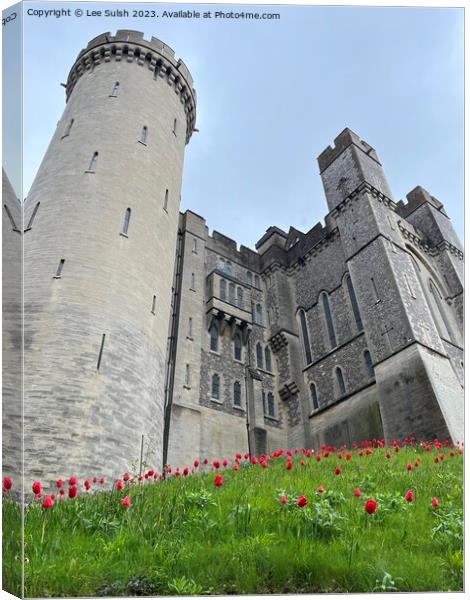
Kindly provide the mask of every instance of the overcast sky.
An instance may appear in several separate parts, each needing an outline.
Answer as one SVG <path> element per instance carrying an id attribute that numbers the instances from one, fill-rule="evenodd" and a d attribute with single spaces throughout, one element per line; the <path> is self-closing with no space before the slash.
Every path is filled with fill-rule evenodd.
<path id="1" fill-rule="evenodd" d="M 153 34 L 172 47 L 185 62 L 193 77 L 198 99 L 196 132 L 186 150 L 181 210 L 190 209 L 205 217 L 210 230 L 216 229 L 251 248 L 270 225 L 307 231 L 328 213 L 315 159 L 344 127 L 350 127 L 377 150 L 397 202 L 419 183 L 444 203 L 459 236 L 463 238 L 463 9 L 272 6 L 224 6 L 221 10 L 279 12 L 280 20 L 209 20 L 85 17 L 39 19 L 25 15 L 24 196 L 28 191 L 65 104 L 64 90 L 61 86 L 80 49 L 97 34 L 122 28 L 141 30 L 149 40 Z M 150 5 L 97 3 L 60 3 L 73 9 L 150 9 Z M 216 11 L 217 5 L 159 5 L 154 5 L 160 14 L 163 10 L 192 9 Z M 49 3 L 25 2 L 25 8 L 57 8 Z"/>

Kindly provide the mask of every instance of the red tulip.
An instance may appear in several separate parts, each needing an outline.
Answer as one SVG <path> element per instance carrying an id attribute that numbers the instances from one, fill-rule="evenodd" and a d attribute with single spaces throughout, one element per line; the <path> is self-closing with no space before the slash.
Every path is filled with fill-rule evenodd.
<path id="1" fill-rule="evenodd" d="M 281 495 L 280 499 L 280 503 L 283 505 L 285 505 L 287 503 L 287 499 L 286 495 Z"/>
<path id="2" fill-rule="evenodd" d="M 186 476 L 189 474 L 189 468 L 187 467 L 185 467 L 183 471 L 183 475 Z"/>
<path id="3" fill-rule="evenodd" d="M 131 500 L 129 496 L 126 496 L 122 499 L 121 504 L 124 508 L 130 508 L 132 504 Z"/>
<path id="4" fill-rule="evenodd" d="M 219 474 L 215 477 L 214 481 L 214 485 L 217 487 L 221 487 L 223 484 L 223 480 L 221 475 Z"/>
<path id="5" fill-rule="evenodd" d="M 105 480 L 102 476 L 102 478 L 100 478 L 99 482 L 102 486 L 105 482 Z"/>
<path id="6" fill-rule="evenodd" d="M 213 463 L 214 468 L 217 469 L 220 467 L 220 462 L 217 460 L 213 460 L 212 465 Z"/>
<path id="7" fill-rule="evenodd" d="M 433 508 L 436 508 L 437 507 L 439 503 L 437 498 L 435 497 L 433 497 L 431 501 L 431 504 Z"/>
<path id="8" fill-rule="evenodd" d="M 50 496 L 53 501 L 56 499 L 56 494 L 54 493 L 52 493 L 51 496 Z"/>
<path id="9" fill-rule="evenodd" d="M 61 488 L 63 485 L 63 481 L 62 479 L 58 479 L 56 482 L 56 484 L 57 488 Z"/>
<path id="10" fill-rule="evenodd" d="M 345 457 L 347 461 L 351 460 L 352 456 L 351 454 L 347 453 L 345 456 Z"/>
<path id="11" fill-rule="evenodd" d="M 386 458 L 389 459 L 391 458 L 391 455 L 388 451 L 386 454 Z"/>
<path id="12" fill-rule="evenodd" d="M 253 465 L 258 463 L 258 460 L 256 456 L 255 456 L 251 458 L 251 462 Z"/>
<path id="13" fill-rule="evenodd" d="M 242 454 L 239 452 L 236 453 L 236 458 L 237 460 L 241 460 L 242 458 Z"/>
<path id="14" fill-rule="evenodd" d="M 413 468 L 412 464 L 408 463 L 406 467 L 408 471 L 411 471 Z"/>
<path id="15" fill-rule="evenodd" d="M 325 489 L 324 490 L 323 486 L 320 485 L 317 489 L 317 492 L 320 493 L 324 493 Z"/>
<path id="16" fill-rule="evenodd" d="M 70 486 L 68 490 L 68 494 L 69 498 L 75 498 L 77 494 L 77 487 L 75 486 Z"/>
<path id="17" fill-rule="evenodd" d="M 3 479 L 3 488 L 7 493 L 12 487 L 12 479 L 6 476 Z"/>
<path id="18" fill-rule="evenodd" d="M 200 463 L 200 461 L 196 459 L 193 464 L 194 464 L 194 467 L 197 468 L 199 467 Z"/>
<path id="19" fill-rule="evenodd" d="M 298 507 L 302 507 L 306 506 L 307 502 L 307 500 L 305 496 L 299 496 L 297 500 L 297 505 Z"/>
<path id="20" fill-rule="evenodd" d="M 36 492 L 35 497 L 36 500 L 41 498 L 42 497 L 42 493 L 37 493 Z"/>
<path id="21" fill-rule="evenodd" d="M 305 465 L 305 461 L 303 460 L 301 460 L 300 465 L 302 467 L 306 466 Z"/>
<path id="22" fill-rule="evenodd" d="M 250 456 L 248 452 L 247 451 L 244 455 L 245 460 L 246 459 L 249 459 L 249 455 Z"/>
<path id="23" fill-rule="evenodd" d="M 452 449 L 449 453 L 449 454 L 451 457 L 455 456 L 454 450 L 453 452 Z"/>
<path id="24" fill-rule="evenodd" d="M 207 456 L 204 460 L 204 464 L 207 465 L 208 463 L 209 462 Z"/>
<path id="25" fill-rule="evenodd" d="M 123 479 L 125 482 L 129 481 L 131 476 L 130 475 L 128 472 L 126 472 L 123 477 Z"/>
<path id="26" fill-rule="evenodd" d="M 288 461 L 287 463 L 286 461 L 286 468 L 287 470 L 291 470 L 293 465 L 292 466 L 292 462 Z"/>
<path id="27" fill-rule="evenodd" d="M 62 497 L 65 493 L 65 490 L 62 488 L 61 489 L 60 487 L 59 492 Z"/>
<path id="28" fill-rule="evenodd" d="M 436 456 L 434 458 L 434 463 L 438 464 L 437 463 L 439 462 L 439 458 L 440 457 Z"/>
<path id="29" fill-rule="evenodd" d="M 364 507 L 365 511 L 369 514 L 373 514 L 376 511 L 377 507 L 377 503 L 376 501 L 372 499 L 367 499 L 364 505 Z"/>
<path id="30" fill-rule="evenodd" d="M 410 490 L 407 490 L 404 497 L 407 502 L 412 502 L 413 500 L 413 492 L 410 488 Z"/>
<path id="31" fill-rule="evenodd" d="M 52 500 L 51 496 L 46 496 L 43 501 L 42 506 L 43 509 L 48 509 L 52 508 L 53 504 L 53 500 Z"/>
<path id="32" fill-rule="evenodd" d="M 118 490 L 122 490 L 124 486 L 124 484 L 122 480 L 118 480 L 116 483 L 116 489 Z"/>
<path id="33" fill-rule="evenodd" d="M 336 467 L 335 472 L 336 475 L 340 475 L 342 471 L 340 467 Z"/>
<path id="34" fill-rule="evenodd" d="M 340 451 L 337 455 L 338 459 L 342 459 L 343 456 L 341 452 Z"/>
<path id="35" fill-rule="evenodd" d="M 84 481 L 84 486 L 88 492 L 89 488 L 90 490 L 91 485 L 90 481 L 88 479 Z"/>
<path id="36" fill-rule="evenodd" d="M 42 489 L 42 485 L 41 482 L 37 481 L 34 481 L 32 485 L 32 490 L 35 495 L 40 494 Z"/>
<path id="37" fill-rule="evenodd" d="M 92 481 L 94 482 L 92 483 L 97 483 L 98 479 L 97 476 L 93 476 Z"/>
<path id="38" fill-rule="evenodd" d="M 69 478 L 69 482 L 68 482 L 70 486 L 74 486 L 77 485 L 77 478 L 76 476 L 72 476 Z"/>
<path id="39" fill-rule="evenodd" d="M 358 488 L 357 487 L 354 491 L 354 496 L 357 497 L 361 497 L 362 493 L 360 489 Z"/>
<path id="40" fill-rule="evenodd" d="M 235 471 L 238 471 L 239 470 L 239 466 L 238 463 L 235 463 L 233 467 L 234 472 Z"/>
<path id="41" fill-rule="evenodd" d="M 395 452 L 399 452 L 399 450 L 400 450 L 398 446 L 395 446 L 394 448 Z"/>

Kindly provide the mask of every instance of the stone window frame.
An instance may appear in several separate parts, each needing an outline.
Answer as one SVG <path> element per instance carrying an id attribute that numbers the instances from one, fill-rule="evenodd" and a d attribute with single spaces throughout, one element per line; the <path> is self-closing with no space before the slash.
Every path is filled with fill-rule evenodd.
<path id="1" fill-rule="evenodd" d="M 145 125 L 143 125 L 138 142 L 143 145 L 146 146 L 148 145 L 148 127 Z"/>
<path id="2" fill-rule="evenodd" d="M 209 386 L 209 397 L 211 401 L 215 403 L 220 405 L 224 404 L 223 397 L 223 382 L 224 384 L 223 376 L 217 371 L 213 371 L 210 373 Z M 218 377 L 218 382 L 219 380 L 218 386 L 219 398 L 213 397 L 213 385 L 214 377 Z"/>
<path id="3" fill-rule="evenodd" d="M 219 355 L 219 347 L 220 339 L 219 341 L 220 334 L 219 329 L 215 321 L 213 321 L 208 331 L 209 337 L 209 351 L 210 353 Z M 217 333 L 216 338 L 213 334 L 214 330 Z M 215 345 L 215 349 L 213 349 L 213 344 Z"/>
<path id="4" fill-rule="evenodd" d="M 186 389 L 191 389 L 191 365 L 188 363 L 186 363 L 185 368 L 185 376 L 184 383 L 183 387 Z"/>
<path id="5" fill-rule="evenodd" d="M 376 376 L 375 377 L 375 372 L 374 368 L 371 354 L 368 348 L 365 348 L 362 353 L 363 360 L 365 367 L 367 377 L 369 381 L 374 380 Z M 367 357 L 368 355 L 369 359 L 368 361 Z"/>
<path id="6" fill-rule="evenodd" d="M 120 88 L 120 82 L 118 81 L 117 80 L 113 86 L 111 93 L 109 96 L 111 98 L 117 98 L 119 94 Z"/>
<path id="7" fill-rule="evenodd" d="M 311 348 L 310 335 L 307 317 L 305 309 L 301 307 L 297 308 L 296 318 L 297 322 L 299 331 L 299 336 L 301 340 L 303 350 L 302 354 L 305 362 L 305 366 L 307 366 L 313 362 L 312 347 Z"/>
<path id="8" fill-rule="evenodd" d="M 264 348 L 264 370 L 270 373 L 273 373 L 272 362 L 272 353 L 268 343 Z M 268 358 L 269 356 L 269 360 L 268 362 Z"/>
<path id="9" fill-rule="evenodd" d="M 130 222 L 132 214 L 132 211 L 130 207 L 127 207 L 125 212 L 123 225 L 120 234 L 124 237 L 129 238 L 128 234 Z"/>
<path id="10" fill-rule="evenodd" d="M 258 341 L 255 347 L 256 366 L 258 370 L 259 369 L 264 370 L 264 355 L 263 348 L 261 342 Z"/>
<path id="11" fill-rule="evenodd" d="M 317 386 L 313 380 L 309 384 L 309 399 L 310 411 L 310 415 L 312 415 L 316 413 L 320 410 L 320 404 L 318 394 L 318 390 Z M 315 401 L 313 400 L 312 387 L 315 392 Z"/>
<path id="12" fill-rule="evenodd" d="M 278 411 L 276 400 L 274 393 L 270 390 L 267 391 L 263 389 L 262 392 L 263 409 L 263 413 L 265 418 L 277 421 L 279 420 Z M 269 414 L 269 399 L 270 395 L 272 399 L 273 414 Z"/>
<path id="13" fill-rule="evenodd" d="M 318 297 L 318 303 L 322 308 L 323 316 L 324 330 L 326 330 L 326 338 L 328 342 L 329 347 L 329 351 L 333 350 L 339 345 L 337 337 L 336 332 L 335 324 L 333 316 L 333 311 L 331 310 L 330 295 L 326 290 L 321 290 Z"/>
<path id="14" fill-rule="evenodd" d="M 232 407 L 237 410 L 245 412 L 245 408 L 243 398 L 244 398 L 243 391 L 244 393 L 244 388 L 243 383 L 239 379 L 235 379 L 232 385 Z M 235 386 L 237 382 L 240 387 L 240 405 L 235 404 L 234 399 L 235 401 Z"/>
<path id="15" fill-rule="evenodd" d="M 336 365 L 333 369 L 334 396 L 335 400 L 339 400 L 348 394 L 348 390 L 346 385 L 346 381 L 344 375 L 344 369 L 340 365 Z M 342 386 L 340 385 L 342 380 Z"/>
<path id="16" fill-rule="evenodd" d="M 352 315 L 354 323 L 356 329 L 356 333 L 364 332 L 364 326 L 360 309 L 351 276 L 349 272 L 345 272 L 343 279 L 343 283 L 346 289 L 346 293 L 349 299 L 349 305 Z"/>
<path id="17" fill-rule="evenodd" d="M 233 360 L 242 364 L 243 364 L 243 342 L 241 334 L 238 332 L 234 334 L 233 341 Z M 241 340 L 240 341 L 240 358 L 236 358 L 236 344 L 235 340 L 237 339 Z"/>

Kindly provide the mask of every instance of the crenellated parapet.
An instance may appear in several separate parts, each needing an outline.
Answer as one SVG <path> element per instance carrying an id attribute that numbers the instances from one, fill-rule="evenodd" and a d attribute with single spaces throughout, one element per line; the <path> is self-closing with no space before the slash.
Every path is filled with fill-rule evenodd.
<path id="1" fill-rule="evenodd" d="M 101 63 L 126 61 L 149 70 L 155 81 L 164 80 L 180 98 L 185 110 L 187 123 L 186 138 L 187 144 L 195 128 L 196 116 L 196 92 L 193 86 L 193 81 L 189 71 L 181 59 L 176 59 L 174 51 L 159 39 L 152 37 L 150 41 L 144 39 L 142 32 L 130 30 L 118 30 L 114 36 L 107 32 L 96 37 L 88 43 L 87 47 L 80 52 L 69 73 L 66 86 L 66 100 L 68 100 L 79 78 L 84 74 L 91 71 Z"/>

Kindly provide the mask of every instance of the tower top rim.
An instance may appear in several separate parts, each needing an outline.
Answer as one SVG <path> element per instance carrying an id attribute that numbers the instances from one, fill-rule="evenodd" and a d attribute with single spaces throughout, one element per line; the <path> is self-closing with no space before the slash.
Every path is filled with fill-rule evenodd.
<path id="1" fill-rule="evenodd" d="M 133 30 L 123 29 L 116 31 L 115 36 L 108 32 L 103 33 L 90 40 L 85 48 L 80 51 L 69 73 L 66 85 L 66 100 L 68 101 L 77 81 L 84 72 L 90 72 L 101 62 L 109 62 L 113 59 L 120 61 L 135 62 L 141 66 L 146 66 L 154 71 L 155 79 L 159 76 L 165 78 L 180 96 L 185 106 L 188 124 L 186 141 L 188 142 L 195 127 L 196 111 L 196 92 L 193 86 L 193 79 L 185 63 L 180 59 L 176 59 L 174 50 L 158 38 L 152 36 L 150 40 L 145 40 L 143 32 Z"/>

